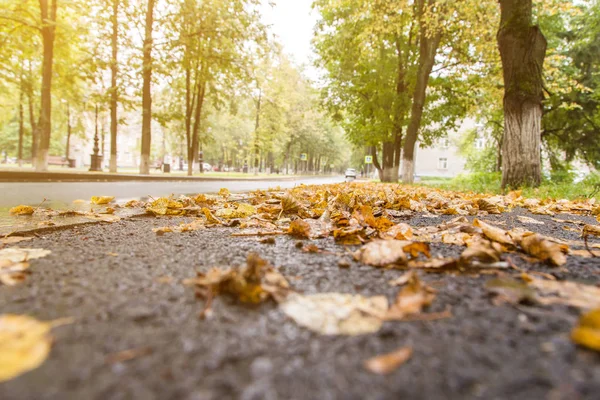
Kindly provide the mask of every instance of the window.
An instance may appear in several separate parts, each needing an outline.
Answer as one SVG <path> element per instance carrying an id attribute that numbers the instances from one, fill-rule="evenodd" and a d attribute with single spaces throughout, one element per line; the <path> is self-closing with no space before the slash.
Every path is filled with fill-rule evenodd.
<path id="1" fill-rule="evenodd" d="M 438 161 L 438 169 L 447 170 L 448 166 L 448 162 L 447 158 L 439 158 Z"/>
<path id="2" fill-rule="evenodd" d="M 485 145 L 485 142 L 484 138 L 480 137 L 478 137 L 475 142 L 475 148 L 478 149 L 483 149 Z"/>
<path id="3" fill-rule="evenodd" d="M 448 138 L 443 138 L 441 142 L 441 147 L 444 149 L 448 149 L 450 147 L 450 143 Z"/>

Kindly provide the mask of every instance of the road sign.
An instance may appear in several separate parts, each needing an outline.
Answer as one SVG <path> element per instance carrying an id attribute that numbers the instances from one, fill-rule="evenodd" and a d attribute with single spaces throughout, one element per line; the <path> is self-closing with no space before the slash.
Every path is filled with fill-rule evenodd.
<path id="1" fill-rule="evenodd" d="M 373 162 L 373 157 L 371 156 L 365 156 L 365 163 L 368 164 L 372 164 Z"/>
<path id="2" fill-rule="evenodd" d="M 301 153 L 300 160 L 303 161 L 307 161 L 308 157 L 307 159 L 307 153 Z"/>

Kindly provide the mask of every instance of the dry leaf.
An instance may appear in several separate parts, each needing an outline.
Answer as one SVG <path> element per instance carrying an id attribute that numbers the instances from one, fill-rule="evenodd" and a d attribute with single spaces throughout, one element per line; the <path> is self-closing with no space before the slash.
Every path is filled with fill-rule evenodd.
<path id="1" fill-rule="evenodd" d="M 0 316 L 0 382 L 7 381 L 36 368 L 44 362 L 48 355 L 51 347 L 52 339 L 49 333 L 52 326 L 51 323 L 42 322 L 30 317 L 22 315 L 4 314 Z"/>
<path id="2" fill-rule="evenodd" d="M 311 228 L 309 223 L 301 219 L 297 219 L 291 223 L 288 229 L 288 233 L 293 236 L 306 238 L 310 238 Z"/>
<path id="3" fill-rule="evenodd" d="M 413 229 L 408 224 L 404 223 L 400 223 L 391 227 L 386 231 L 382 234 L 383 238 L 391 238 L 399 240 L 411 240 L 413 237 Z"/>
<path id="4" fill-rule="evenodd" d="M 253 215 L 257 212 L 256 208 L 249 204 L 245 203 L 237 203 L 232 207 L 222 208 L 216 211 L 215 215 L 220 218 L 229 219 L 242 218 L 246 218 Z"/>
<path id="5" fill-rule="evenodd" d="M 410 270 L 405 273 L 399 277 L 395 279 L 388 282 L 391 286 L 402 286 L 409 282 L 409 281 L 415 277 L 416 273 L 414 270 Z"/>
<path id="6" fill-rule="evenodd" d="M 564 265 L 567 261 L 565 253 L 568 251 L 568 246 L 562 245 L 548 241 L 538 234 L 530 233 L 523 236 L 519 244 L 526 253 L 542 261 L 549 261 L 552 265 L 559 266 Z"/>
<path id="7" fill-rule="evenodd" d="M 218 193 L 218 195 L 222 197 L 226 200 L 227 200 L 231 193 L 230 192 L 227 188 L 221 188 Z"/>
<path id="8" fill-rule="evenodd" d="M 411 358 L 413 351 L 411 347 L 403 347 L 390 353 L 377 356 L 365 361 L 364 366 L 366 369 L 373 373 L 380 374 L 388 374 L 394 371 Z"/>
<path id="9" fill-rule="evenodd" d="M 543 225 L 546 224 L 542 221 L 537 220 L 533 218 L 525 216 L 517 216 L 517 218 L 521 223 L 528 224 L 534 224 Z"/>
<path id="10" fill-rule="evenodd" d="M 538 302 L 548 305 L 553 304 L 564 304 L 583 309 L 589 309 L 600 308 L 600 289 L 599 287 L 568 281 L 556 281 L 540 279 L 530 277 L 527 282 L 529 286 L 535 289 L 538 296 Z"/>
<path id="11" fill-rule="evenodd" d="M 91 203 L 93 204 L 100 205 L 104 205 L 109 203 L 113 201 L 116 198 L 113 196 L 92 196 L 91 199 Z"/>
<path id="12" fill-rule="evenodd" d="M 29 241 L 33 239 L 33 237 L 32 237 L 11 236 L 7 237 L 4 237 L 0 238 L 0 243 L 6 245 L 11 244 L 15 244 L 24 241 Z"/>
<path id="13" fill-rule="evenodd" d="M 571 335 L 572 341 L 580 345 L 596 351 L 600 352 L 600 307 L 583 315 L 580 319 L 577 326 L 572 330 Z"/>
<path id="14" fill-rule="evenodd" d="M 36 211 L 33 207 L 25 205 L 20 205 L 10 209 L 9 211 L 11 214 L 22 215 L 31 215 Z"/>
<path id="15" fill-rule="evenodd" d="M 476 267 L 485 266 L 485 264 L 493 264 L 497 263 L 501 260 L 502 252 L 502 246 L 495 242 L 491 242 L 486 240 L 479 240 L 481 241 L 471 242 L 469 247 L 466 248 L 462 253 L 459 260 L 459 264 L 464 267 L 470 267 L 468 266 Z"/>
<path id="16" fill-rule="evenodd" d="M 157 215 L 183 215 L 185 212 L 183 203 L 174 200 L 170 197 L 163 197 L 153 201 L 148 205 L 146 207 L 146 211 L 152 214 Z"/>
<path id="17" fill-rule="evenodd" d="M 157 228 L 153 228 L 152 231 L 158 235 L 156 236 L 162 236 L 166 233 L 173 232 L 173 229 L 169 227 L 161 227 Z"/>
<path id="18" fill-rule="evenodd" d="M 431 288 L 422 283 L 418 276 L 416 274 L 411 276 L 407 285 L 402 288 L 398 294 L 395 301 L 388 310 L 385 317 L 386 320 L 401 320 L 408 315 L 420 313 L 424 307 L 429 306 L 435 298 L 435 291 Z"/>
<path id="19" fill-rule="evenodd" d="M 500 228 L 493 226 L 475 218 L 473 225 L 482 229 L 484 235 L 489 239 L 498 243 L 503 244 L 509 246 L 514 246 L 514 242 L 508 232 Z"/>
<path id="20" fill-rule="evenodd" d="M 412 244 L 410 241 L 390 240 L 375 240 L 366 244 L 354 253 L 354 258 L 359 261 L 365 264 L 377 267 L 384 267 L 393 264 L 403 265 L 407 263 L 408 259 L 406 254 L 404 248 Z"/>
<path id="21" fill-rule="evenodd" d="M 33 259 L 41 258 L 51 254 L 50 250 L 41 249 L 37 248 L 7 248 L 5 249 L 0 249 L 0 261 L 4 260 L 8 260 L 14 263 L 24 262 Z"/>
<path id="22" fill-rule="evenodd" d="M 525 283 L 509 278 L 494 278 L 486 282 L 485 286 L 488 292 L 492 293 L 495 296 L 493 302 L 497 305 L 505 303 L 513 304 L 517 304 L 525 302 L 530 303 L 534 303 L 536 300 L 536 294 L 534 290 Z"/>
<path id="23" fill-rule="evenodd" d="M 300 325 L 320 334 L 327 335 L 357 335 L 377 332 L 382 326 L 382 317 L 386 312 L 388 305 L 387 299 L 383 296 L 372 297 L 368 298 L 358 295 L 335 293 L 323 293 L 308 295 L 292 294 L 279 306 L 282 311 Z"/>

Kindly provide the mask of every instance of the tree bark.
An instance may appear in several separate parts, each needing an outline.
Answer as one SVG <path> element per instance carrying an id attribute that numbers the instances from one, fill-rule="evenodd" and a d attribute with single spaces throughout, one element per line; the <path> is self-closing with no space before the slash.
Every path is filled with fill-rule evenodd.
<path id="1" fill-rule="evenodd" d="M 262 97 L 262 91 L 259 86 L 259 91 L 258 98 L 256 104 L 255 132 L 254 133 L 254 175 L 258 175 L 258 154 L 260 149 L 259 138 L 260 116 Z"/>
<path id="2" fill-rule="evenodd" d="M 70 114 L 70 104 L 67 104 L 67 133 L 66 146 L 65 157 L 67 161 L 67 163 L 70 157 L 70 142 L 72 130 Z"/>
<path id="3" fill-rule="evenodd" d="M 23 104 L 24 100 L 23 85 L 23 75 L 21 70 L 20 82 L 19 101 L 19 128 L 18 151 L 18 166 L 21 167 L 23 163 L 23 150 L 24 128 L 24 117 Z"/>
<path id="4" fill-rule="evenodd" d="M 31 61 L 29 61 L 29 73 L 27 79 L 26 93 L 28 100 L 28 110 L 31 133 L 32 138 L 31 145 L 31 158 L 32 164 L 35 168 L 35 161 L 37 153 L 37 149 L 39 133 L 34 110 L 33 90 L 32 79 L 32 68 Z"/>
<path id="5" fill-rule="evenodd" d="M 113 173 L 117 173 L 117 142 L 118 118 L 117 114 L 118 100 L 117 73 L 118 39 L 118 22 L 119 0 L 113 0 L 112 5 L 113 11 L 111 17 L 112 26 L 111 45 L 111 77 L 110 100 L 110 132 L 111 142 L 110 157 L 109 172 Z"/>
<path id="6" fill-rule="evenodd" d="M 57 4 L 58 0 L 51 0 L 50 6 L 47 0 L 39 0 L 40 6 L 42 25 L 41 30 L 43 45 L 42 81 L 41 90 L 41 103 L 39 129 L 39 141 L 36 156 L 35 167 L 36 171 L 47 171 L 48 167 L 48 154 L 50 145 L 51 129 L 51 97 L 53 66 L 54 46 L 57 12 Z"/>
<path id="7" fill-rule="evenodd" d="M 153 15 L 155 0 L 148 0 L 145 25 L 145 35 L 143 47 L 143 69 L 142 73 L 143 79 L 142 106 L 142 134 L 141 147 L 140 174 L 148 175 L 150 171 L 151 137 L 152 101 L 151 87 L 152 71 L 152 48 L 153 42 L 152 38 L 153 24 Z"/>
<path id="8" fill-rule="evenodd" d="M 188 175 L 191 176 L 193 172 L 193 164 L 194 160 L 197 160 L 200 145 L 199 140 L 199 136 L 202 112 L 206 89 L 206 80 L 202 78 L 203 82 L 197 87 L 196 102 L 195 110 L 194 115 L 194 122 L 192 131 L 191 146 L 190 150 L 188 154 Z M 200 171 L 203 172 L 203 168 L 202 165 Z"/>
<path id="9" fill-rule="evenodd" d="M 502 63 L 505 88 L 504 103 L 504 136 L 502 144 L 502 188 L 506 187 L 537 186 L 541 183 L 541 126 L 543 91 L 542 70 L 546 51 L 547 43 L 538 26 L 532 25 L 532 0 L 500 0 L 501 14 L 501 22 L 497 37 Z"/>
<path id="10" fill-rule="evenodd" d="M 421 20 L 421 25 L 419 34 L 420 38 L 419 51 L 419 61 L 417 75 L 417 79 L 413 94 L 411 113 L 409 124 L 407 128 L 402 154 L 402 169 L 401 178 L 403 183 L 413 183 L 415 170 L 414 155 L 415 148 L 422 119 L 423 111 L 426 99 L 426 93 L 432 68 L 435 62 L 435 58 L 441 39 L 441 32 L 429 32 Z M 417 5 L 418 9 L 418 18 L 421 19 L 423 14 L 425 2 L 424 0 L 420 0 Z M 430 6 L 434 1 L 429 0 Z"/>

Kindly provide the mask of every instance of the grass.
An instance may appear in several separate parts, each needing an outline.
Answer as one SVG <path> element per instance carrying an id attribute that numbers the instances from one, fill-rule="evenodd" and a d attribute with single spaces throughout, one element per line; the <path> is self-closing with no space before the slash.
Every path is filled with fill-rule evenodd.
<path id="1" fill-rule="evenodd" d="M 591 174 L 580 182 L 574 183 L 569 179 L 564 178 L 544 179 L 541 186 L 537 188 L 523 188 L 523 196 L 531 198 L 576 199 L 588 198 L 593 197 L 600 198 L 600 174 Z M 464 192 L 468 191 L 480 193 L 499 194 L 505 193 L 501 187 L 501 173 L 473 173 L 460 175 L 454 178 L 424 178 L 417 184 L 423 186 L 436 187 L 441 189 Z"/>

